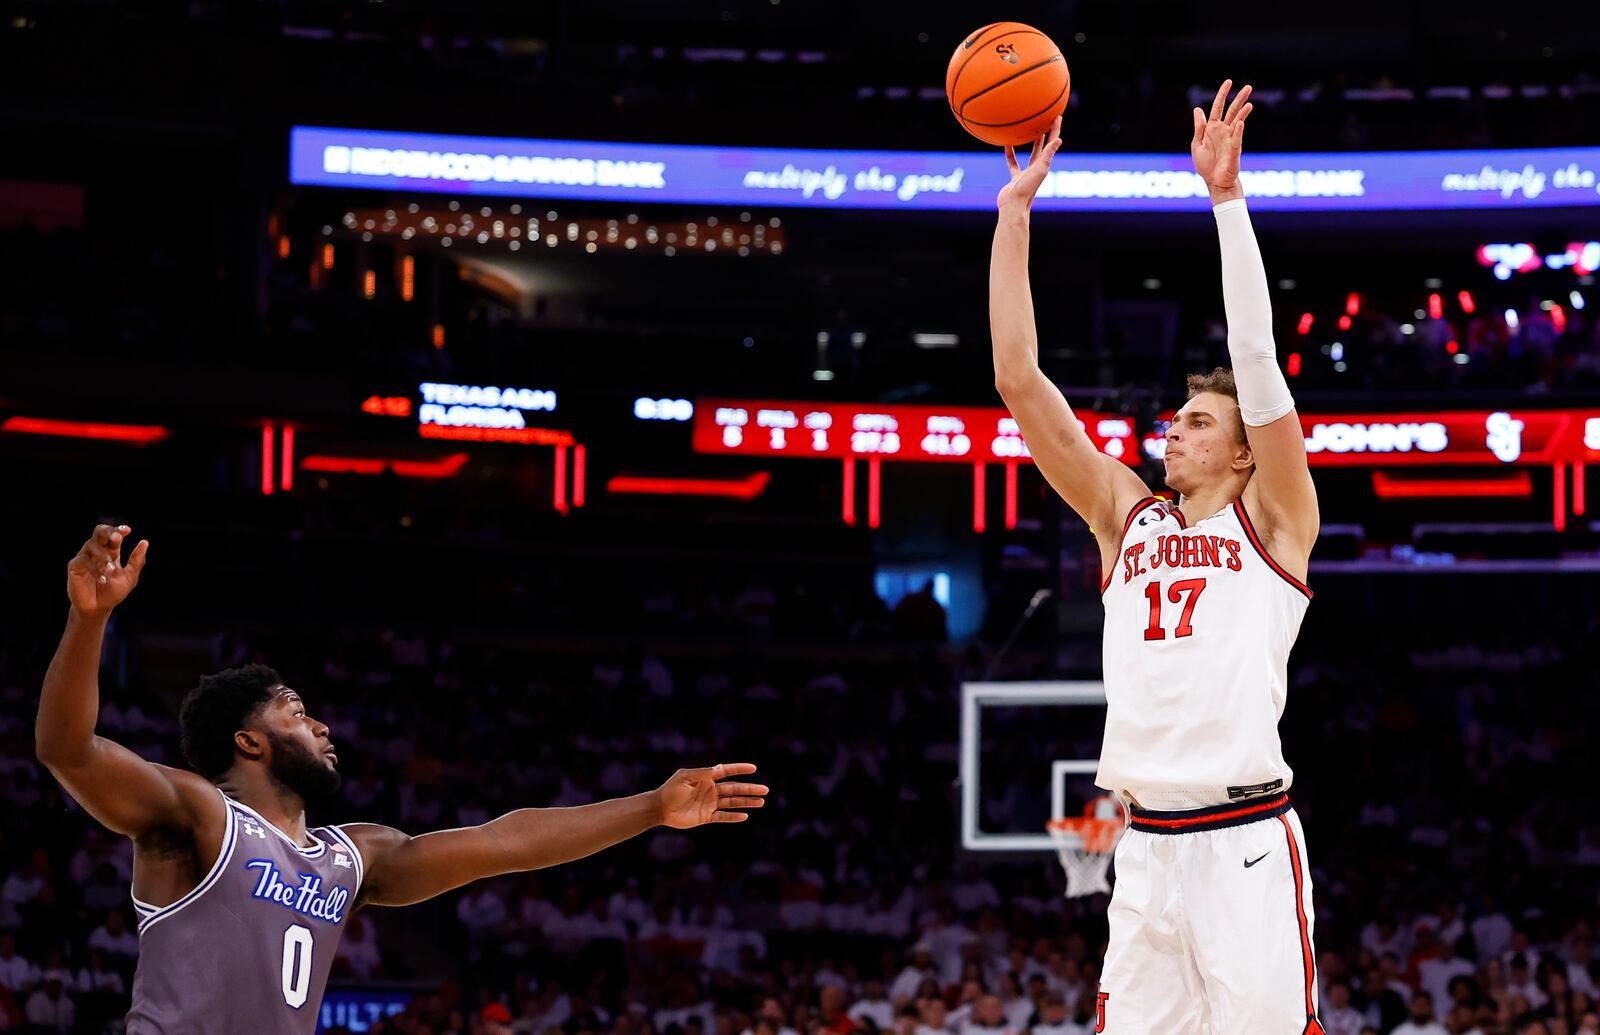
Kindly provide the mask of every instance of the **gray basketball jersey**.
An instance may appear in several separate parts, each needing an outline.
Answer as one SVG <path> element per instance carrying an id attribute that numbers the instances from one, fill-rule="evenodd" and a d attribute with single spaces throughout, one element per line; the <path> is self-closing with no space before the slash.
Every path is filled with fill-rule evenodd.
<path id="1" fill-rule="evenodd" d="M 319 1010 L 334 955 L 364 874 L 363 861 L 353 842 L 338 826 L 310 830 L 313 847 L 300 846 L 250 808 L 225 796 L 227 816 L 222 846 L 215 863 L 194 889 L 171 905 L 156 907 L 134 900 L 139 917 L 140 952 L 126 1029 L 129 1035 L 311 1035 L 316 1031 Z"/>

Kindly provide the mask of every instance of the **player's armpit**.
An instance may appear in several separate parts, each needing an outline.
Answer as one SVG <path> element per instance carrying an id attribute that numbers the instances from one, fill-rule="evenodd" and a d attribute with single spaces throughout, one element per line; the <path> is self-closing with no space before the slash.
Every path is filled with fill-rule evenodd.
<path id="1" fill-rule="evenodd" d="M 1302 427 L 1297 411 L 1293 410 L 1264 426 L 1246 426 L 1246 434 L 1256 466 L 1248 489 L 1256 498 L 1255 506 L 1263 532 L 1292 546 L 1298 553 L 1309 554 L 1320 529 L 1320 515 L 1315 486 L 1308 467 Z"/>

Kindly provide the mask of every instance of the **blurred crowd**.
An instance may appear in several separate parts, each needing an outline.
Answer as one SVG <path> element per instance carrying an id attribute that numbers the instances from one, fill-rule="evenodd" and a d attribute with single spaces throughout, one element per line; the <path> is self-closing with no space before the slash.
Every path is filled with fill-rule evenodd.
<path id="1" fill-rule="evenodd" d="M 479 883 L 427 906 L 358 913 L 340 949 L 335 984 L 397 983 L 415 994 L 410 1006 L 370 1030 L 413 1035 L 847 1035 L 1088 1035 L 1105 932 L 1103 897 L 1068 901 L 1053 858 L 988 860 L 956 849 L 956 682 L 976 676 L 976 659 L 929 643 L 854 661 L 822 651 L 769 664 L 759 657 L 586 649 L 551 655 L 463 645 L 424 633 L 346 630 L 322 641 L 233 633 L 209 640 L 209 665 L 271 660 L 339 738 L 346 779 L 341 798 L 312 821 L 377 820 L 414 831 L 483 821 L 514 806 L 575 804 L 650 788 L 679 766 L 735 756 L 755 760 L 775 792 L 768 808 L 740 827 L 686 833 L 662 831 L 570 867 Z M 1595 963 L 1600 819 L 1587 792 L 1585 745 L 1596 731 L 1595 620 L 1572 615 L 1558 622 L 1374 637 L 1361 653 L 1314 626 L 1296 652 L 1284 733 L 1315 880 L 1322 1016 L 1329 1035 L 1564 1035 L 1598 1031 Z M 139 945 L 130 928 L 128 844 L 96 828 L 33 762 L 30 744 L 35 687 L 13 663 L 0 708 L 0 1026 L 33 1031 L 116 1031 Z M 177 737 L 170 701 L 120 679 L 115 665 L 104 672 L 101 730 L 152 759 L 175 762 Z M 1064 743 L 1029 719 L 1005 746 L 1024 772 L 1045 771 Z M 1038 809 L 1045 786 L 986 800 L 985 823 L 1010 824 Z M 114 637 L 111 658 L 138 649 Z"/>

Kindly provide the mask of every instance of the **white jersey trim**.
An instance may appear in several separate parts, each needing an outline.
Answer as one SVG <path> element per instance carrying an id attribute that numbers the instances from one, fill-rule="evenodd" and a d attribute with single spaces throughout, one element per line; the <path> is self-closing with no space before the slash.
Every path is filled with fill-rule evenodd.
<path id="1" fill-rule="evenodd" d="M 1164 498 L 1152 495 L 1144 498 L 1133 505 L 1125 519 L 1124 525 L 1118 540 L 1118 556 L 1119 558 L 1127 535 L 1137 517 L 1151 505 L 1157 505 L 1164 502 Z M 1103 576 L 1101 588 L 1102 596 L 1110 585 L 1116 570 L 1115 562 Z M 1181 527 L 1183 523 L 1182 515 L 1177 514 L 1178 519 Z"/>
<path id="2" fill-rule="evenodd" d="M 1289 573 L 1271 556 L 1262 543 L 1240 498 L 1234 501 L 1233 506 L 1236 516 L 1246 533 L 1247 538 L 1252 546 L 1269 568 L 1309 600 L 1313 597 L 1313 593 L 1306 584 Z"/>
<path id="3" fill-rule="evenodd" d="M 286 833 L 277 827 L 251 807 L 235 799 L 227 798 L 229 802 L 248 813 L 306 858 L 318 858 L 326 851 L 326 844 L 311 831 L 307 831 L 308 836 L 317 843 L 312 846 L 305 846 L 298 843 Z"/>
<path id="4" fill-rule="evenodd" d="M 219 789 L 224 801 L 227 816 L 223 842 L 215 862 L 200 883 L 188 893 L 167 907 L 151 907 L 134 899 L 136 908 L 141 907 L 154 910 L 138 923 L 137 931 L 140 936 L 157 923 L 175 914 L 190 905 L 217 883 L 233 854 L 237 841 L 237 817 L 233 809 L 229 807 L 230 801 Z"/>

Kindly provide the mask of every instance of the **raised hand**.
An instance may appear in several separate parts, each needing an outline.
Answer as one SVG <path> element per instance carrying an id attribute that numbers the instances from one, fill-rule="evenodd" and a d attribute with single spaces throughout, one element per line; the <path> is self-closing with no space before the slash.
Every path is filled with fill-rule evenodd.
<path id="1" fill-rule="evenodd" d="M 1194 131 L 1191 143 L 1191 152 L 1196 172 L 1205 179 L 1214 197 L 1219 194 L 1243 196 L 1238 180 L 1245 121 L 1254 106 L 1248 101 L 1253 89 L 1248 84 L 1242 88 L 1232 102 L 1223 110 L 1233 83 L 1230 79 L 1224 81 L 1215 98 L 1208 117 L 1198 106 L 1192 110 Z"/>
<path id="2" fill-rule="evenodd" d="M 93 615 L 107 614 L 125 599 L 137 584 L 145 562 L 149 545 L 147 540 L 140 540 L 124 564 L 122 560 L 122 550 L 126 537 L 131 530 L 128 526 L 97 525 L 93 534 L 68 565 L 67 593 L 74 610 Z"/>
<path id="3" fill-rule="evenodd" d="M 999 208 L 1003 210 L 1010 205 L 1020 205 L 1026 210 L 1031 208 L 1034 198 L 1050 168 L 1051 161 L 1059 149 L 1061 141 L 1060 135 L 1062 119 L 1058 116 L 1053 122 L 1048 133 L 1042 135 L 1034 142 L 1026 169 L 1019 166 L 1014 148 L 1007 146 L 1004 151 L 1010 172 L 1010 181 L 999 193 L 997 201 Z"/>
<path id="4" fill-rule="evenodd" d="M 757 766 L 747 763 L 732 763 L 706 768 L 679 770 L 658 789 L 663 825 L 679 829 L 686 829 L 709 823 L 742 822 L 749 818 L 748 813 L 734 810 L 761 808 L 769 789 L 763 784 L 736 782 L 720 782 L 730 777 L 745 776 L 756 772 Z"/>

